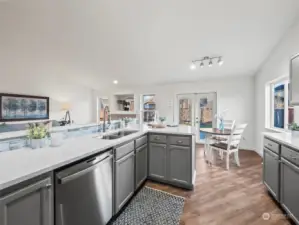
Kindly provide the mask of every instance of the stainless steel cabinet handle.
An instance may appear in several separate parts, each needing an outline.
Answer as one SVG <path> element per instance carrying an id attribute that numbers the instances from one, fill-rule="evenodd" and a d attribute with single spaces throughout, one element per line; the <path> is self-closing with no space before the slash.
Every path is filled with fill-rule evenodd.
<path id="1" fill-rule="evenodd" d="M 156 135 L 155 140 L 159 140 L 161 139 L 157 136 Z"/>
<path id="2" fill-rule="evenodd" d="M 272 144 L 268 143 L 268 146 L 272 147 Z"/>
<path id="3" fill-rule="evenodd" d="M 177 143 L 183 143 L 183 141 L 179 140 L 178 139 Z"/>
<path id="4" fill-rule="evenodd" d="M 59 204 L 60 214 L 61 225 L 64 225 L 64 217 L 63 204 Z"/>
<path id="5" fill-rule="evenodd" d="M 51 188 L 52 186 L 52 184 L 46 184 L 45 188 L 46 187 L 47 188 Z"/>

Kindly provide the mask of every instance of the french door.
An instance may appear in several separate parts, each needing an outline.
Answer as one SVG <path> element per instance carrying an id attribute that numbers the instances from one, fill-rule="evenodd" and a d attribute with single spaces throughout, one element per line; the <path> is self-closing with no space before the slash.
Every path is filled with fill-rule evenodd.
<path id="1" fill-rule="evenodd" d="M 188 125 L 193 126 L 196 130 L 196 143 L 203 143 L 206 135 L 198 130 L 202 127 L 207 128 L 217 127 L 217 121 L 215 115 L 217 112 L 217 92 L 209 92 L 211 93 L 206 93 L 184 94 L 177 94 L 177 113 L 178 123 L 181 125 Z"/>

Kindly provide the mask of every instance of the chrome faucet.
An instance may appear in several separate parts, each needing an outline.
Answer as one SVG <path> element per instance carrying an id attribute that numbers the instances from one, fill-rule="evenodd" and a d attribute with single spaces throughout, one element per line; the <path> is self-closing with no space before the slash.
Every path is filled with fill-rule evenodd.
<path id="1" fill-rule="evenodd" d="M 104 115 L 103 128 L 103 132 L 106 132 L 106 115 L 108 115 L 108 123 L 110 127 L 111 124 L 110 111 L 108 106 L 105 106 L 104 111 Z"/>

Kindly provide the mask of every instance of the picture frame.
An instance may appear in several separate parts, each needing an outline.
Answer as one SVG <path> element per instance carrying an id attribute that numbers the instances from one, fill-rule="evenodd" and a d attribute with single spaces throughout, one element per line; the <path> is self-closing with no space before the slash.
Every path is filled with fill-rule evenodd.
<path id="1" fill-rule="evenodd" d="M 26 95 L 14 94 L 0 93 L 0 122 L 26 121 L 37 120 L 45 120 L 49 119 L 49 97 L 38 96 Z"/>

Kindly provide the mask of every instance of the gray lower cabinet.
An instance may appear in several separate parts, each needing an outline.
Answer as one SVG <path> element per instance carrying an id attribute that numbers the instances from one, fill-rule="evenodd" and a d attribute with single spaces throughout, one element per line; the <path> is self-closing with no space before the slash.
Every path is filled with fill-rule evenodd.
<path id="1" fill-rule="evenodd" d="M 169 158 L 168 163 L 168 177 L 169 181 L 177 183 L 180 183 L 184 185 L 187 185 L 191 183 L 192 176 L 191 161 L 191 152 L 190 147 L 187 147 L 170 145 L 168 149 Z"/>
<path id="2" fill-rule="evenodd" d="M 264 149 L 264 165 L 263 175 L 264 183 L 273 196 L 278 200 L 279 200 L 279 156 L 273 152 L 265 148 Z"/>
<path id="3" fill-rule="evenodd" d="M 53 202 L 52 197 L 53 193 L 51 188 L 52 182 L 51 178 L 49 177 L 26 186 L 12 193 L 7 195 L 0 198 L 0 224 L 3 225 L 53 225 Z"/>
<path id="4" fill-rule="evenodd" d="M 148 152 L 147 148 L 148 150 L 147 144 L 144 145 L 136 149 L 136 155 L 135 160 L 136 158 L 135 176 L 136 180 L 135 187 L 138 188 L 147 177 L 148 157 L 147 159 Z"/>
<path id="5" fill-rule="evenodd" d="M 298 225 L 299 223 L 299 209 L 298 205 L 299 199 L 299 193 L 298 189 L 299 185 L 299 167 L 298 167 L 293 164 L 282 158 L 281 161 L 281 178 L 280 189 L 281 193 L 280 198 L 280 202 L 282 206 L 291 216 Z"/>
<path id="6" fill-rule="evenodd" d="M 149 154 L 149 175 L 150 177 L 164 180 L 166 179 L 166 144 L 162 144 L 150 143 Z"/>
<path id="7" fill-rule="evenodd" d="M 130 198 L 133 194 L 134 192 L 135 178 L 134 180 L 135 168 L 135 154 L 133 150 L 132 152 L 125 156 L 115 162 L 115 208 L 114 213 L 117 213 Z"/>

